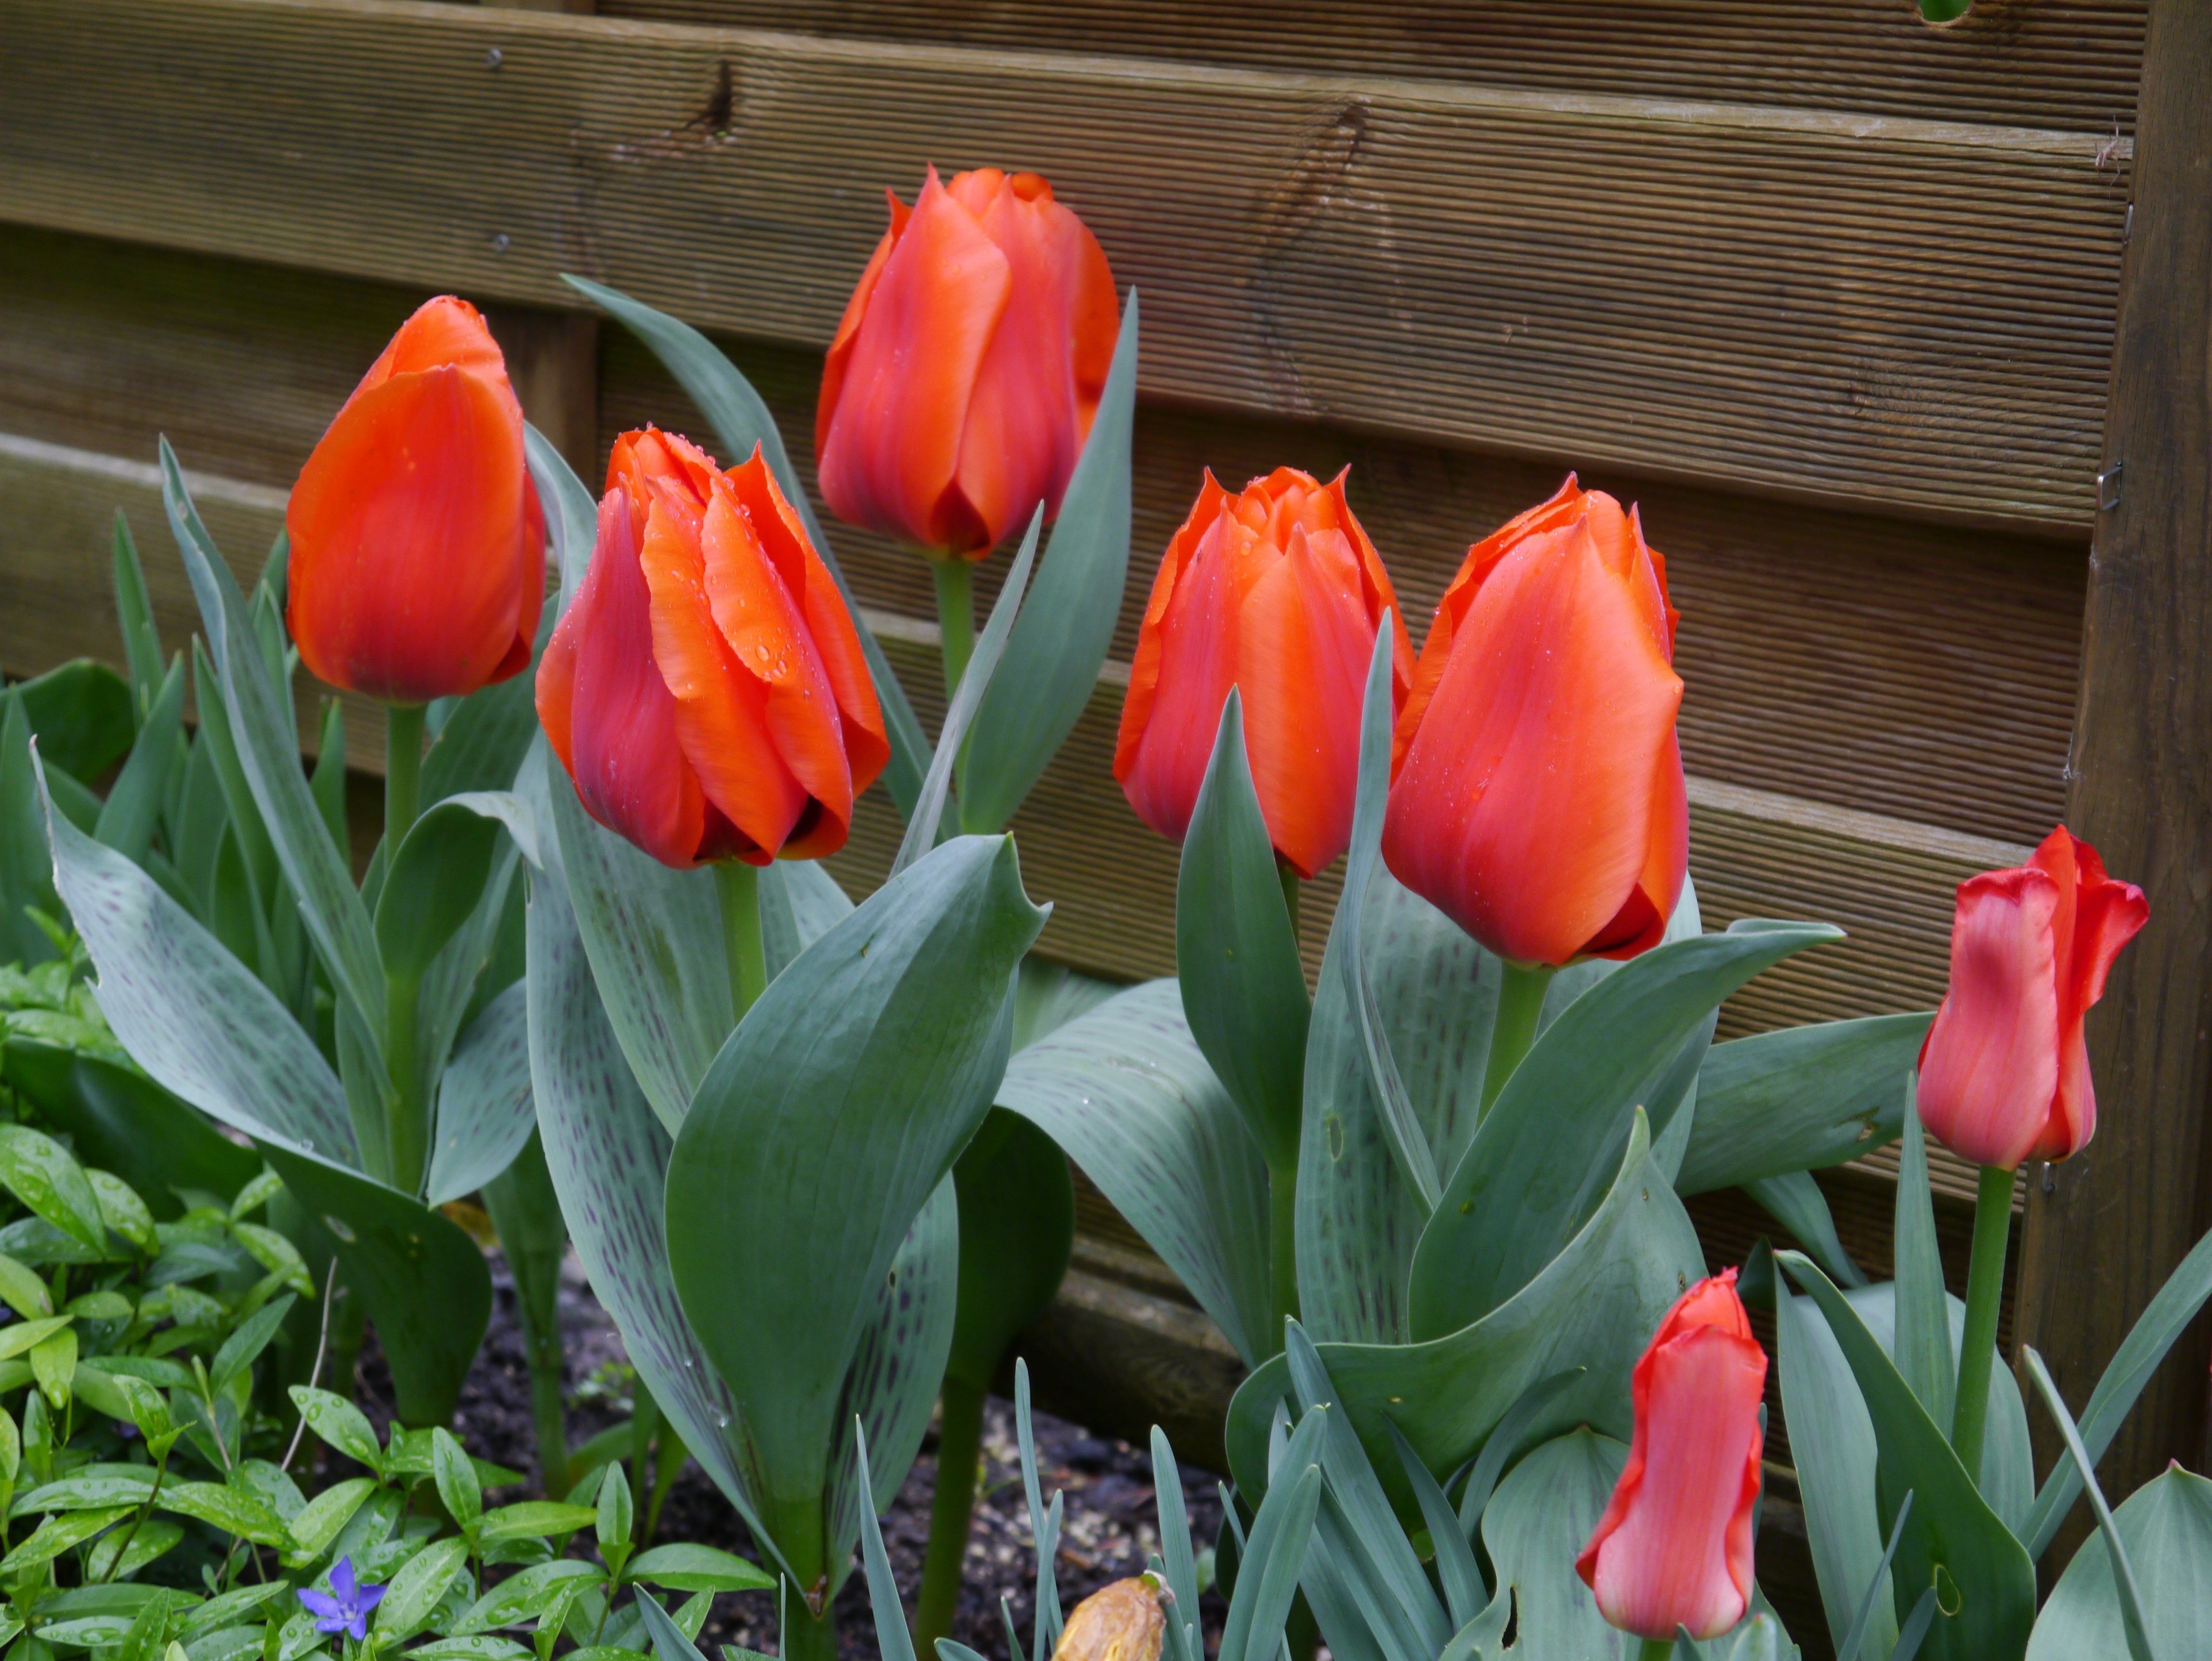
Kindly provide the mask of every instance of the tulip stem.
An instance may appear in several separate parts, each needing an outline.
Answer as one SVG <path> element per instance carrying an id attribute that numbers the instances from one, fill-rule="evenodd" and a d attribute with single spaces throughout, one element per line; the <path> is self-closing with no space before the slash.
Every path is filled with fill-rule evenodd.
<path id="1" fill-rule="evenodd" d="M 1958 1372 L 1952 1436 L 1954 1448 L 1970 1477 L 1979 1486 L 1982 1451 L 2010 1223 L 2014 1172 L 2007 1168 L 1983 1167 L 1979 1172 L 1965 1318 Z"/>
<path id="2" fill-rule="evenodd" d="M 386 871 L 397 856 L 398 847 L 417 816 L 426 709 L 422 705 L 390 705 L 386 710 L 386 764 L 385 784 L 385 839 Z"/>
<path id="3" fill-rule="evenodd" d="M 714 868 L 732 994 L 733 1020 L 739 1023 L 764 989 L 768 980 L 759 904 L 757 867 L 732 858 L 714 863 Z"/>
<path id="4" fill-rule="evenodd" d="M 947 1373 L 941 1383 L 939 1446 L 929 1530 L 914 1620 L 914 1634 L 922 1656 L 933 1655 L 937 1639 L 951 1636 L 962 1583 L 965 1549 L 971 1531 L 973 1506 L 978 1486 L 980 1439 L 986 1392 L 981 1386 Z"/>
<path id="5" fill-rule="evenodd" d="M 932 557 L 930 560 L 938 607 L 944 677 L 948 705 L 957 691 L 972 655 L 975 636 L 973 599 L 973 563 L 965 559 Z"/>
<path id="6" fill-rule="evenodd" d="M 1547 989 L 1555 970 L 1546 964 L 1522 965 L 1508 961 L 1504 965 L 1478 1119 L 1486 1115 L 1536 1040 Z"/>
<path id="7" fill-rule="evenodd" d="M 1640 1640 L 1638 1654 L 1639 1661 L 1668 1661 L 1675 1654 L 1676 1644 L 1674 1638 L 1646 1638 Z"/>

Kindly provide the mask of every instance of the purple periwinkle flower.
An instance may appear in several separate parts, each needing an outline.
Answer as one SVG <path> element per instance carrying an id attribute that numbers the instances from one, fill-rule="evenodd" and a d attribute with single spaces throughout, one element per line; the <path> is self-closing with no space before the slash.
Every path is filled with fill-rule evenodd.
<path id="1" fill-rule="evenodd" d="M 297 1594 L 303 1604 L 316 1618 L 316 1630 L 324 1636 L 347 1633 L 356 1641 L 366 1640 L 366 1618 L 382 1598 L 387 1587 L 358 1584 L 349 1556 L 342 1558 L 331 1571 L 330 1594 L 303 1587 Z"/>

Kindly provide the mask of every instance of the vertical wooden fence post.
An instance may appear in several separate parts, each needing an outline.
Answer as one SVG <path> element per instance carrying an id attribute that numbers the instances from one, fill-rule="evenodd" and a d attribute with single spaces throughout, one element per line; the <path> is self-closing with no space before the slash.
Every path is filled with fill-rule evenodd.
<path id="1" fill-rule="evenodd" d="M 2102 1111 L 2095 1138 L 2080 1158 L 2031 1175 L 2018 1329 L 2043 1355 L 2076 1412 L 2145 1302 L 2212 1220 L 2212 6 L 2203 0 L 2153 0 L 2140 93 L 2130 228 L 2124 262 L 2073 753 L 2069 824 L 2100 849 L 2112 873 L 2141 884 L 2150 902 L 2150 923 L 2120 961 L 2088 1028 L 2089 1054 Z M 2201 1470 L 2206 1449 L 2208 1322 L 2202 1320 L 2178 1343 L 2100 1470 L 2114 1503 L 2175 1457 Z"/>

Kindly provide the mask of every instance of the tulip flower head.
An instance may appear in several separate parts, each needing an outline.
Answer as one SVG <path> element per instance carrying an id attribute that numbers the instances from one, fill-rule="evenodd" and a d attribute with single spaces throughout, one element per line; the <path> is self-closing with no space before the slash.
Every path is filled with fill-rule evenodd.
<path id="1" fill-rule="evenodd" d="M 305 465 L 288 502 L 288 626 L 310 672 L 326 684 L 401 705 L 467 694 L 523 671 L 530 661 L 544 592 L 544 520 L 525 463 L 524 418 L 498 347 L 475 307 L 450 295 L 427 301 L 400 329 L 336 417 Z"/>
<path id="2" fill-rule="evenodd" d="M 980 558 L 1044 502 L 1048 520 L 1054 515 L 1093 422 L 1119 334 L 1113 276 L 1096 239 L 1040 176 L 983 167 L 941 184 L 933 167 L 912 210 L 890 195 L 890 223 L 854 290 L 828 352 L 817 411 L 816 442 L 822 495 L 839 517 L 953 558 Z"/>
<path id="3" fill-rule="evenodd" d="M 1638 515 L 1605 493 L 1582 491 L 1571 474 L 1557 495 L 1473 546 L 1438 607 L 1401 715 L 1382 851 L 1392 873 L 1498 955 L 1516 964 L 1560 965 L 1584 957 L 1628 958 L 1658 944 L 1680 896 L 1686 866 L 1686 794 L 1674 722 L 1683 688 L 1670 663 L 1677 618 L 1668 600 L 1663 558 L 1644 543 Z"/>
<path id="4" fill-rule="evenodd" d="M 757 449 L 750 461 L 724 472 L 688 441 L 650 429 L 623 435 L 615 445 L 590 569 L 543 655 L 536 703 L 549 739 L 592 816 L 665 864 L 680 868 L 733 857 L 759 866 L 775 857 L 823 858 L 845 844 L 854 800 L 879 774 L 890 754 L 883 721 L 854 627 L 836 587 Z"/>
<path id="5" fill-rule="evenodd" d="M 2148 917 L 2142 890 L 2108 877 L 2095 849 L 2060 826 L 2040 845 L 2026 867 L 1977 874 L 1957 889 L 1949 989 L 1922 1048 L 1917 1105 L 1924 1127 L 1961 1157 L 1985 1167 L 2009 1170 L 2029 1159 L 2061 1160 L 2078 1152 L 2094 1133 L 2095 1103 L 2084 1040 L 2085 1013 L 2100 998 L 2112 963 Z"/>
<path id="6" fill-rule="evenodd" d="M 1357 782 L 1361 704 L 1376 631 L 1387 610 L 1394 627 L 1394 709 L 1403 701 L 1412 678 L 1413 655 L 1389 577 L 1346 501 L 1344 474 L 1324 487 L 1313 476 L 1285 466 L 1231 496 L 1208 472 L 1194 508 L 1166 549 L 1142 621 L 1117 739 L 1115 773 L 1136 814 L 1154 830 L 1180 843 L 1190 823 L 1231 687 L 1239 690 L 1254 787 L 1279 861 L 1309 879 L 1347 848 Z"/>
<path id="7" fill-rule="evenodd" d="M 1692 1287 L 1666 1316 L 1632 1376 L 1634 1425 L 1631 1451 L 1613 1495 L 1576 1566 L 1607 1621 L 1617 1628 L 1650 1639 L 1673 1638 L 1680 1627 L 1701 1640 L 1725 1632 L 1743 1618 L 1753 1591 L 1753 1512 L 1759 1492 L 1763 1436 L 1759 1416 L 1768 1360 L 1751 1330 L 1731 1269 Z"/>

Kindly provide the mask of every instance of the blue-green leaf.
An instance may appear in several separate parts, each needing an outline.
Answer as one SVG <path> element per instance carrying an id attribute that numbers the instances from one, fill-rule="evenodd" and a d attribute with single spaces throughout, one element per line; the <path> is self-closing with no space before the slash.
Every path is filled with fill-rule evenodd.
<path id="1" fill-rule="evenodd" d="M 2212 1602 L 2204 1593 L 2212 1579 L 2212 1482 L 2173 1464 L 2124 1502 L 2113 1514 L 2114 1527 L 2137 1574 L 2147 1637 L 2161 1661 L 2212 1655 Z M 2081 1543 L 2037 1619 L 2026 1661 L 2077 1661 L 2080 1657 L 2118 1657 L 2128 1648 L 2122 1606 L 2106 1537 L 2102 1531 Z"/>
<path id="2" fill-rule="evenodd" d="M 1004 830 L 1087 707 L 1111 641 L 1126 580 L 1131 526 L 1131 449 L 1138 360 L 1139 300 L 1133 288 L 1126 301 L 1120 335 L 1089 436 L 1063 495 L 1058 518 L 1000 666 L 978 710 L 961 767 L 958 788 L 961 828 L 973 834 Z"/>
<path id="3" fill-rule="evenodd" d="M 1232 687 L 1221 713 L 1216 739 L 1183 845 L 1176 900 L 1178 980 L 1191 1033 L 1273 1166 L 1289 1172 L 1297 1161 L 1303 1099 L 1304 1060 L 1311 1009 L 1288 906 L 1247 757 L 1240 695 Z"/>

